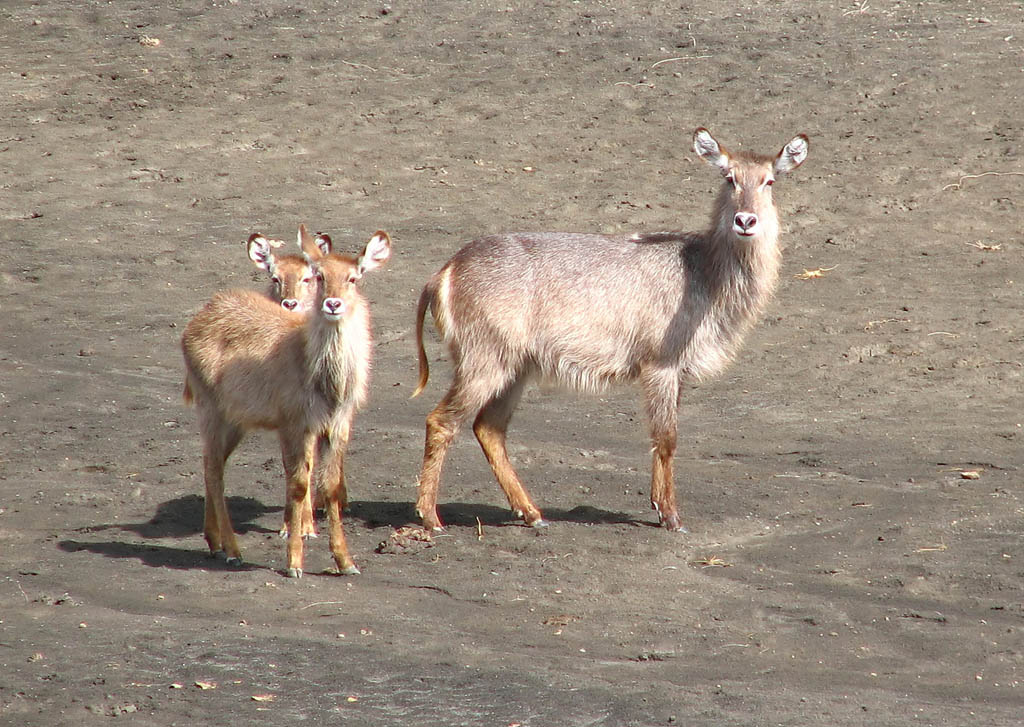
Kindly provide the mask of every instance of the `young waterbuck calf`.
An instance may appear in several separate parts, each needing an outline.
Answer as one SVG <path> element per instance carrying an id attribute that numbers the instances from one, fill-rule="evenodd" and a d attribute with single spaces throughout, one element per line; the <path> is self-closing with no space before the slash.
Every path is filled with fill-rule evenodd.
<path id="1" fill-rule="evenodd" d="M 301 577 L 303 570 L 302 519 L 315 459 L 322 470 L 321 495 L 328 517 L 331 553 L 341 574 L 359 573 L 349 554 L 342 529 L 340 505 L 346 499 L 343 460 L 354 414 L 366 400 L 372 347 L 368 304 L 355 285 L 364 273 L 381 265 L 391 254 L 389 235 L 378 231 L 358 257 L 331 253 L 311 262 L 318 285 L 317 305 L 304 315 L 295 315 L 254 291 L 230 291 L 216 295 L 189 323 L 181 339 L 186 366 L 185 401 L 196 405 L 202 441 L 206 492 L 204 534 L 212 554 L 225 556 L 230 564 L 241 564 L 241 556 L 226 505 L 223 479 L 225 462 L 248 429 L 277 429 L 286 476 L 285 519 L 288 527 L 287 576 Z"/>
<path id="2" fill-rule="evenodd" d="M 332 242 L 330 237 L 323 233 L 310 234 L 304 224 L 299 225 L 297 243 L 302 252 L 277 254 L 275 250 L 285 245 L 283 240 L 267 238 L 260 232 L 251 233 L 246 245 L 248 256 L 256 266 L 269 274 L 271 281 L 266 295 L 287 310 L 303 314 L 315 305 L 318 292 L 313 266 L 314 261 L 331 252 Z M 315 487 L 310 487 L 310 492 L 303 504 L 302 537 L 317 537 L 314 513 L 314 501 Z M 286 519 L 280 531 L 282 537 L 288 537 L 288 524 Z M 341 502 L 342 509 L 347 503 Z"/>
<path id="3" fill-rule="evenodd" d="M 702 127 L 692 137 L 697 155 L 720 170 L 725 178 L 713 208 L 710 230 L 697 233 L 660 233 L 625 236 L 549 233 L 504 234 L 480 238 L 463 247 L 429 280 L 419 299 L 416 321 L 419 380 L 414 396 L 424 389 L 430 372 L 423 346 L 423 321 L 428 307 L 453 359 L 454 373 L 450 389 L 426 419 L 426 439 L 416 508 L 426 528 L 442 529 L 436 506 L 440 476 L 447 449 L 463 421 L 475 414 L 473 430 L 514 512 L 532 526 L 546 525 L 515 473 L 506 450 L 506 430 L 527 381 L 534 378 L 592 391 L 616 380 L 638 380 L 642 386 L 653 444 L 651 502 L 665 528 L 685 532 L 674 501 L 673 462 L 677 438 L 677 412 L 682 383 L 716 374 L 733 358 L 743 335 L 759 315 L 773 291 L 780 260 L 778 215 L 770 192 L 774 179 L 800 166 L 808 152 L 808 137 L 797 135 L 775 156 L 728 152 Z"/>
<path id="4" fill-rule="evenodd" d="M 287 310 L 301 312 L 308 310 L 315 304 L 317 293 L 316 278 L 312 270 L 312 261 L 330 253 L 332 244 L 330 236 L 320 233 L 312 235 L 301 224 L 298 235 L 298 244 L 303 253 L 276 254 L 275 249 L 284 245 L 284 241 L 268 238 L 258 232 L 251 234 L 246 244 L 248 256 L 257 267 L 266 271 L 270 277 L 270 285 L 266 295 Z"/>

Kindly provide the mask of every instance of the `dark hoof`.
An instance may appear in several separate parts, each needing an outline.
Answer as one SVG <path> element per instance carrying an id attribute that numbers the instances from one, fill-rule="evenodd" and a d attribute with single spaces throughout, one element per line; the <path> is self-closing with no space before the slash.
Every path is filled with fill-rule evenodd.
<path id="1" fill-rule="evenodd" d="M 303 574 L 303 570 L 300 568 L 288 568 L 286 571 L 286 577 L 291 578 L 300 579 Z"/>
<path id="2" fill-rule="evenodd" d="M 360 570 L 353 564 L 349 565 L 344 568 L 337 568 L 334 572 L 338 575 L 345 576 L 349 576 L 360 575 Z"/>
<path id="3" fill-rule="evenodd" d="M 550 527 L 550 523 L 542 518 L 538 518 L 532 522 L 526 524 L 530 527 L 536 529 L 542 529 Z"/>
<path id="4" fill-rule="evenodd" d="M 218 550 L 211 553 L 212 558 L 219 561 L 224 561 L 227 565 L 237 567 L 242 565 L 242 558 L 239 556 L 228 557 L 224 550 Z"/>

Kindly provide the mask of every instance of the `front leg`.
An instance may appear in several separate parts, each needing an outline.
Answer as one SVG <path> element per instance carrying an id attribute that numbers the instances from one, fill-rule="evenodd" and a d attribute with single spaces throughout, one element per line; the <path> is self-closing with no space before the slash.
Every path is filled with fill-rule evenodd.
<path id="1" fill-rule="evenodd" d="M 687 532 L 677 511 L 674 486 L 673 462 L 677 444 L 677 423 L 678 399 L 680 390 L 678 374 L 675 369 L 653 369 L 642 372 L 646 408 L 650 424 L 652 444 L 651 504 L 659 516 L 660 525 L 673 532 Z"/>
<path id="2" fill-rule="evenodd" d="M 332 437 L 322 437 L 319 444 L 318 453 L 323 475 L 321 490 L 322 501 L 327 512 L 330 547 L 339 575 L 355 575 L 360 573 L 349 552 L 343 528 L 341 512 L 347 500 L 347 492 L 344 471 L 344 454 L 349 434 L 349 427 L 347 423 L 338 429 Z"/>
<path id="3" fill-rule="evenodd" d="M 286 484 L 285 520 L 288 528 L 287 551 L 287 577 L 300 578 L 303 574 L 303 560 L 304 556 L 302 532 L 303 520 L 309 499 L 309 490 L 314 454 L 315 437 L 307 432 L 298 435 L 281 432 L 282 456 L 285 468 Z"/>

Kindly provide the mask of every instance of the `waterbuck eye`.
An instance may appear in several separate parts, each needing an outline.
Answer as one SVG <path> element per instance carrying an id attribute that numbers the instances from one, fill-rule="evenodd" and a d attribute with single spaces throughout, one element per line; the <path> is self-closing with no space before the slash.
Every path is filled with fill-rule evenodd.
<path id="1" fill-rule="evenodd" d="M 774 184 L 775 180 L 772 178 L 768 178 L 765 183 L 766 186 L 771 186 Z"/>

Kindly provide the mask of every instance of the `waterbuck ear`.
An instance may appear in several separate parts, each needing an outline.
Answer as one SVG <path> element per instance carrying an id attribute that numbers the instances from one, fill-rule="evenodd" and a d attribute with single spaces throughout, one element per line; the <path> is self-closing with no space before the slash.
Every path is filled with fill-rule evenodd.
<path id="1" fill-rule="evenodd" d="M 727 151 L 721 147 L 707 129 L 701 127 L 695 130 L 693 137 L 693 147 L 695 152 L 703 159 L 710 164 L 720 169 L 723 173 L 727 173 L 729 164 L 729 157 Z"/>
<path id="2" fill-rule="evenodd" d="M 254 233 L 248 238 L 247 245 L 247 251 L 249 257 L 257 267 L 265 270 L 269 270 L 272 259 L 271 242 L 259 233 Z"/>
<path id="3" fill-rule="evenodd" d="M 301 250 L 308 259 L 313 261 L 317 260 L 330 251 L 330 237 L 327 238 L 326 250 L 322 247 L 318 238 L 327 236 L 318 234 L 316 237 L 310 233 L 304 224 L 300 224 L 298 231 L 297 242 Z"/>
<path id="4" fill-rule="evenodd" d="M 314 237 L 314 241 L 321 254 L 325 256 L 331 252 L 333 245 L 331 238 L 328 234 L 318 232 Z"/>
<path id="5" fill-rule="evenodd" d="M 378 267 L 386 261 L 391 256 L 391 241 L 389 235 L 384 231 L 377 231 L 367 244 L 359 258 L 358 263 L 360 274 Z"/>
<path id="6" fill-rule="evenodd" d="M 774 170 L 777 175 L 785 174 L 801 165 L 807 156 L 809 147 L 809 140 L 807 136 L 803 134 L 799 134 L 790 141 L 779 153 L 774 163 Z"/>

